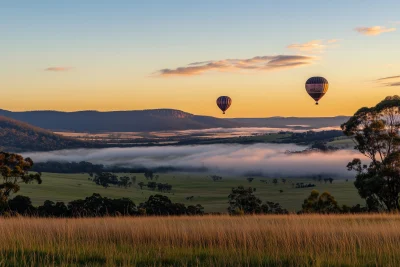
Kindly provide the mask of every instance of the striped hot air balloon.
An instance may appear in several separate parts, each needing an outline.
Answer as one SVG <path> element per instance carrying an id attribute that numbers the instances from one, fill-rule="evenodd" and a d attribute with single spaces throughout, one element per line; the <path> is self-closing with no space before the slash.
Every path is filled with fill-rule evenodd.
<path id="1" fill-rule="evenodd" d="M 325 78 L 321 77 L 312 77 L 307 80 L 305 87 L 308 94 L 316 101 L 316 105 L 318 105 L 318 102 L 326 93 L 328 91 L 329 85 L 328 81 Z"/>
<path id="2" fill-rule="evenodd" d="M 226 96 L 220 96 L 217 100 L 216 102 L 218 107 L 223 111 L 223 114 L 225 114 L 225 112 L 231 105 L 232 101 L 230 97 Z"/>

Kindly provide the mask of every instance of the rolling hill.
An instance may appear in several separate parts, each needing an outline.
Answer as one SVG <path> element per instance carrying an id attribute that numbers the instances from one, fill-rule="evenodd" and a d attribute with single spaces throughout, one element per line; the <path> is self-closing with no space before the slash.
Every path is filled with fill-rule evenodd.
<path id="1" fill-rule="evenodd" d="M 0 116 L 0 150 L 13 152 L 30 151 L 47 151 L 71 148 L 75 148 L 88 147 L 87 143 L 69 138 L 63 137 L 37 127 L 2 116 Z"/>

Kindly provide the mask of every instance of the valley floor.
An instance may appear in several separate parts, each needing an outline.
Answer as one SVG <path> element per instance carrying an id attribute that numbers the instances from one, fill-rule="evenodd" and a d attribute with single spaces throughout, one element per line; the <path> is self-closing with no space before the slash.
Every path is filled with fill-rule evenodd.
<path id="1" fill-rule="evenodd" d="M 253 187 L 257 189 L 255 193 L 263 202 L 267 201 L 278 202 L 285 208 L 292 212 L 299 211 L 304 200 L 309 196 L 311 191 L 316 188 L 320 193 L 327 191 L 333 195 L 340 205 L 352 206 L 358 204 L 365 205 L 365 201 L 360 198 L 352 180 L 336 179 L 333 184 L 316 181 L 310 178 L 286 178 L 285 185 L 278 176 L 278 184 L 274 185 L 271 178 L 252 176 L 256 178 L 250 183 L 243 177 L 222 176 L 222 180 L 215 182 L 210 178 L 210 174 L 202 173 L 160 173 L 157 183 L 168 183 L 172 185 L 172 193 L 161 193 L 167 196 L 173 201 L 190 205 L 200 204 L 205 207 L 205 212 L 219 212 L 226 213 L 228 206 L 228 197 L 232 188 L 242 185 L 246 187 Z M 122 175 L 136 176 L 136 184 L 127 189 L 113 186 L 106 188 L 97 185 L 88 179 L 89 174 L 65 174 L 43 173 L 41 185 L 35 184 L 22 185 L 19 194 L 31 197 L 34 206 L 42 205 L 45 200 L 69 202 L 73 200 L 80 199 L 90 196 L 94 193 L 98 193 L 106 197 L 117 198 L 126 197 L 131 199 L 137 204 L 145 202 L 150 195 L 159 194 L 161 192 L 149 190 L 144 186 L 142 191 L 137 184 L 143 181 L 146 185 L 148 181 L 142 174 L 120 174 Z M 294 188 L 292 184 L 301 182 L 316 184 L 311 188 Z M 185 198 L 193 196 L 192 201 Z"/>
<path id="2" fill-rule="evenodd" d="M 63 219 L 25 218 L 0 218 L 0 266 L 146 266 L 400 266 L 400 215 L 267 215 L 261 216 L 231 217 L 227 216 L 181 217 L 138 217 Z"/>

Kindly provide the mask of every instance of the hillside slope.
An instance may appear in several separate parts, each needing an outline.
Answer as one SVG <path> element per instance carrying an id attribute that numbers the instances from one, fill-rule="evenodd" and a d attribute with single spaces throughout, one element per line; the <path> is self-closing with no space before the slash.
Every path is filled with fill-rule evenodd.
<path id="1" fill-rule="evenodd" d="M 63 137 L 37 127 L 2 116 L 0 116 L 0 150 L 13 152 L 28 151 L 46 151 L 72 148 L 85 147 L 88 145 L 84 142 L 69 138 Z"/>
<path id="2" fill-rule="evenodd" d="M 220 127 L 224 128 L 241 127 L 240 123 L 222 119 L 206 116 L 198 116 L 178 110 L 166 109 L 160 109 L 156 110 L 128 111 L 101 112 L 95 111 L 64 112 L 48 111 L 8 112 L 10 111 L 0 110 L 0 115 L 15 119 L 21 121 L 46 129 L 54 131 L 98 132 L 105 132 L 109 131 L 116 132 L 142 132 L 172 130 L 203 129 Z"/>

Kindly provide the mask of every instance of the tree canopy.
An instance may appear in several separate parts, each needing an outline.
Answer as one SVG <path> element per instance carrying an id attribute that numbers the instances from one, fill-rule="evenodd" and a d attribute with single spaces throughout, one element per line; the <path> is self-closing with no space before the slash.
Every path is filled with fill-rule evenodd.
<path id="1" fill-rule="evenodd" d="M 366 199 L 368 207 L 373 211 L 386 210 L 391 211 L 400 209 L 399 201 L 400 185 L 400 102 L 400 96 L 385 97 L 386 98 L 375 106 L 370 108 L 364 107 L 360 109 L 345 123 L 340 125 L 345 135 L 352 137 L 355 142 L 355 149 L 365 156 L 370 162 L 369 164 L 363 163 L 360 158 L 356 158 L 351 162 L 347 166 L 349 170 L 357 171 L 355 185 L 361 197 Z"/>
<path id="2" fill-rule="evenodd" d="M 6 202 L 11 194 L 20 191 L 20 183 L 29 183 L 36 182 L 40 184 L 42 183 L 41 174 L 39 173 L 27 173 L 33 167 L 33 161 L 29 158 L 24 158 L 20 155 L 11 153 L 4 152 L 0 152 L 0 173 L 2 181 L 0 184 L 0 201 L 3 205 Z"/>

